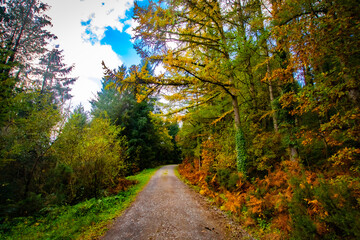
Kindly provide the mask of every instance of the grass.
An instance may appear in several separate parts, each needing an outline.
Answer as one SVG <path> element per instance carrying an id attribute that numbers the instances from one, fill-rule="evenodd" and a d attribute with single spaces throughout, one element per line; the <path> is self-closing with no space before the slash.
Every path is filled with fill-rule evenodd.
<path id="1" fill-rule="evenodd" d="M 137 184 L 125 191 L 121 192 L 116 195 L 99 199 L 91 199 L 72 206 L 63 206 L 45 209 L 43 210 L 44 216 L 37 218 L 31 217 L 13 219 L 12 222 L 3 223 L 9 225 L 0 227 L 0 231 L 10 226 L 11 230 L 3 235 L 0 235 L 0 239 L 88 239 L 96 239 L 105 233 L 109 224 L 116 217 L 120 216 L 123 211 L 134 201 L 137 195 L 145 186 L 157 169 L 147 169 L 134 176 L 130 176 L 126 179 L 139 181 Z"/>

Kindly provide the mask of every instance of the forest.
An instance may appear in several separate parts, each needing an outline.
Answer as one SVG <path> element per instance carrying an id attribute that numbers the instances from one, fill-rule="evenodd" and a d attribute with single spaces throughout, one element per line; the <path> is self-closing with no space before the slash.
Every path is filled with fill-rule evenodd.
<path id="1" fill-rule="evenodd" d="M 18 217 L 42 215 L 50 206 L 74 205 L 91 198 L 99 199 L 118 192 L 126 177 L 145 169 L 171 163 L 180 163 L 178 170 L 182 177 L 222 210 L 226 212 L 258 239 L 360 239 L 360 87 L 360 4 L 355 0 L 162 0 L 134 2 L 134 48 L 141 57 L 141 64 L 110 69 L 103 61 L 104 74 L 102 89 L 91 103 L 92 109 L 88 114 L 81 105 L 70 111 L 65 103 L 71 98 L 70 89 L 76 78 L 68 77 L 73 67 L 62 64 L 62 51 L 56 47 L 49 50 L 46 43 L 55 36 L 45 28 L 52 23 L 46 15 L 47 5 L 37 0 L 12 0 L 1 3 L 0 125 L 0 225 Z M 9 231 L 5 226 L 0 231 Z"/>
<path id="2" fill-rule="evenodd" d="M 51 19 L 45 14 L 49 6 L 39 1 L 12 0 L 1 4 L 1 32 L 0 134 L 0 234 L 12 228 L 11 220 L 23 217 L 48 215 L 55 206 L 73 206 L 91 198 L 98 199 L 116 194 L 133 183 L 124 178 L 142 170 L 168 163 L 178 163 L 180 159 L 179 149 L 174 138 L 179 130 L 178 124 L 167 121 L 156 115 L 160 110 L 155 97 L 137 103 L 134 90 L 119 92 L 114 88 L 105 88 L 111 79 L 104 77 L 102 82 L 103 88 L 91 102 L 91 111 L 87 113 L 81 105 L 70 111 L 67 102 L 71 97 L 71 87 L 77 79 L 69 77 L 74 66 L 68 66 L 63 63 L 63 51 L 49 42 L 57 37 L 46 29 L 51 25 Z M 114 72 L 122 71 L 125 75 L 130 73 L 124 65 Z"/>

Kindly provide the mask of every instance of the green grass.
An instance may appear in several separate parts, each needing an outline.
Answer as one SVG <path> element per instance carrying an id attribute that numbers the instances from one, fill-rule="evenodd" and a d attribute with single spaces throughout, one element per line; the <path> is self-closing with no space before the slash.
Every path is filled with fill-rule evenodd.
<path id="1" fill-rule="evenodd" d="M 31 217 L 14 219 L 10 222 L 5 222 L 0 228 L 0 234 L 5 229 L 11 229 L 0 236 L 0 239 L 63 239 L 94 239 L 104 234 L 111 220 L 120 215 L 135 199 L 137 195 L 144 187 L 158 168 L 154 169 L 147 169 L 136 175 L 128 177 L 129 180 L 136 180 L 140 182 L 127 190 L 116 195 L 99 199 L 91 199 L 72 206 L 64 206 L 45 209 L 43 210 L 46 216 L 35 218 Z"/>

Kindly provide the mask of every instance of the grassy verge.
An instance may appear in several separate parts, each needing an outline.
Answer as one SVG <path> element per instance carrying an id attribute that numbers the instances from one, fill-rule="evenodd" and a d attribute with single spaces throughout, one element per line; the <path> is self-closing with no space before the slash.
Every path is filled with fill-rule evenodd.
<path id="1" fill-rule="evenodd" d="M 35 218 L 31 217 L 14 219 L 12 222 L 4 222 L 9 226 L 2 226 L 0 230 L 0 234 L 3 229 L 11 227 L 10 231 L 0 237 L 0 239 L 95 239 L 105 233 L 108 225 L 112 219 L 120 215 L 135 200 L 136 196 L 144 187 L 158 168 L 154 169 L 147 169 L 136 175 L 128 177 L 129 180 L 137 180 L 139 183 L 125 191 L 121 192 L 116 195 L 99 199 L 91 199 L 73 206 L 65 206 L 50 208 L 46 209 L 46 216 Z"/>

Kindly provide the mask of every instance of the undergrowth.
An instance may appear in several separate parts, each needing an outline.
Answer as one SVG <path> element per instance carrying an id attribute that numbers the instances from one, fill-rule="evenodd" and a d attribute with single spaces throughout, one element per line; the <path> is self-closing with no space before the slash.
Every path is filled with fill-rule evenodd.
<path id="1" fill-rule="evenodd" d="M 147 169 L 134 176 L 130 176 L 126 179 L 136 181 L 139 183 L 115 195 L 98 199 L 93 198 L 72 206 L 62 206 L 50 207 L 43 209 L 41 217 L 25 217 L 13 219 L 10 221 L 5 221 L 0 228 L 0 239 L 94 239 L 104 234 L 107 229 L 106 227 L 112 219 L 118 216 L 134 201 L 136 196 L 145 186 L 157 169 Z"/>
<path id="2" fill-rule="evenodd" d="M 208 198 L 221 209 L 232 215 L 254 237 L 261 239 L 360 239 L 360 217 L 359 204 L 360 188 L 357 178 L 351 179 L 343 177 L 338 177 L 333 180 L 305 169 L 299 163 L 287 161 L 276 167 L 263 178 L 258 178 L 247 181 L 241 173 L 235 178 L 232 172 L 219 171 L 213 172 L 208 170 L 204 164 L 200 170 L 197 162 L 185 161 L 179 168 L 179 173 L 187 184 L 195 185 L 200 194 Z"/>

